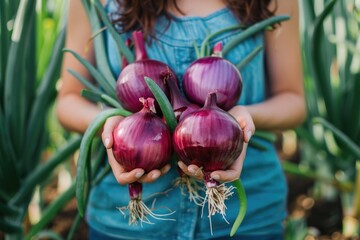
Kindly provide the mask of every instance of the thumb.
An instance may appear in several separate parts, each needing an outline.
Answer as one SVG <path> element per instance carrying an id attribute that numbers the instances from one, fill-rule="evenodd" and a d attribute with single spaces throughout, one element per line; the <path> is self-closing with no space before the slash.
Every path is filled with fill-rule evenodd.
<path id="1" fill-rule="evenodd" d="M 107 120 L 104 125 L 102 135 L 102 139 L 104 146 L 108 149 L 112 147 L 113 143 L 113 132 L 115 128 L 119 123 L 121 121 L 122 117 L 118 116 L 114 117 L 112 117 Z"/>

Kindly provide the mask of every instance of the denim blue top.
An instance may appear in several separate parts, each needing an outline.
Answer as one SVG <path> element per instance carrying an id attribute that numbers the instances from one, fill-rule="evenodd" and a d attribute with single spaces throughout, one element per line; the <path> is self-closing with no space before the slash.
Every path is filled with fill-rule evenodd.
<path id="1" fill-rule="evenodd" d="M 170 216 L 177 221 L 159 221 L 149 218 L 154 224 L 145 224 L 133 226 L 128 226 L 128 216 L 124 217 L 117 208 L 128 205 L 129 198 L 127 186 L 119 186 L 111 172 L 99 185 L 92 190 L 87 212 L 87 220 L 91 227 L 110 236 L 119 237 L 126 239 L 190 239 L 203 239 L 227 237 L 238 212 L 240 205 L 236 193 L 226 201 L 227 208 L 226 217 L 230 225 L 218 214 L 212 217 L 213 237 L 210 233 L 210 226 L 206 206 L 202 218 L 201 213 L 201 208 L 189 201 L 187 194 L 182 193 L 180 187 L 173 187 L 173 181 L 179 175 L 174 165 L 171 171 L 153 183 L 143 185 L 143 200 L 150 207 L 156 197 L 155 213 L 167 213 L 167 208 L 177 212 Z M 287 191 L 286 182 L 274 147 L 271 143 L 257 139 L 268 148 L 265 152 L 249 146 L 241 175 L 241 179 L 246 191 L 248 207 L 245 218 L 238 230 L 237 234 L 243 236 L 254 236 L 280 233 L 283 231 L 282 222 L 286 215 L 286 195 Z M 186 69 L 196 58 L 194 47 L 194 40 L 199 46 L 206 35 L 239 23 L 228 8 L 224 8 L 204 17 L 189 16 L 183 17 L 173 17 L 169 26 L 166 18 L 162 17 L 157 20 L 155 29 L 158 39 L 146 46 L 148 57 L 168 64 L 175 72 L 181 84 L 182 76 Z M 263 101 L 265 97 L 264 55 L 262 51 L 241 71 L 243 82 L 243 91 L 238 104 L 247 105 Z M 255 48 L 263 43 L 263 33 L 247 38 L 224 57 L 235 64 L 239 62 Z M 107 32 L 106 41 L 109 61 L 113 72 L 116 77 L 120 72 L 121 66 L 113 38 Z M 223 33 L 209 42 L 211 46 L 220 41 L 225 45 L 242 30 Z M 106 9 L 113 12 L 114 8 L 113 3 L 108 3 Z M 151 195 L 166 192 L 166 194 Z"/>

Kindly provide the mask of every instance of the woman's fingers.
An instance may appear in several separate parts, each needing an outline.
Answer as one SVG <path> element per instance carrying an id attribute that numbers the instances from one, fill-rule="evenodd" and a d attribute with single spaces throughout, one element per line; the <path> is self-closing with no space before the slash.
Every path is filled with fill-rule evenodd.
<path id="1" fill-rule="evenodd" d="M 147 183 L 156 181 L 158 178 L 165 174 L 169 171 L 171 167 L 170 164 L 166 164 L 163 168 L 153 170 L 146 174 L 144 170 L 140 168 L 137 168 L 129 172 L 126 172 L 124 168 L 116 161 L 113 155 L 112 149 L 110 148 L 111 149 L 107 149 L 108 159 L 110 165 L 112 169 L 114 175 L 118 183 L 122 185 L 128 184 L 137 181 Z"/>
<path id="2" fill-rule="evenodd" d="M 178 165 L 181 170 L 187 175 L 194 178 L 199 179 L 203 179 L 203 174 L 202 169 L 195 165 L 191 165 L 187 166 L 181 161 L 178 161 Z"/>
<path id="3" fill-rule="evenodd" d="M 248 114 L 244 114 L 240 120 L 239 122 L 240 126 L 242 129 L 244 133 L 244 142 L 248 143 L 250 140 L 255 131 L 255 126 L 253 121 L 250 115 Z"/>
<path id="4" fill-rule="evenodd" d="M 239 178 L 242 170 L 243 164 L 246 154 L 246 152 L 248 144 L 246 143 L 244 143 L 243 149 L 238 159 L 232 164 L 228 170 L 223 170 L 213 171 L 210 176 L 214 179 L 221 182 L 230 182 L 235 180 Z"/>
<path id="5" fill-rule="evenodd" d="M 159 178 L 165 174 L 169 171 L 171 167 L 170 164 L 166 164 L 162 169 L 156 169 L 151 171 L 143 176 L 139 179 L 139 182 L 142 182 L 147 183 L 156 181 Z"/>
<path id="6" fill-rule="evenodd" d="M 240 155 L 236 161 L 232 164 L 228 170 L 223 170 L 213 171 L 210 176 L 215 180 L 219 181 L 220 182 L 228 182 L 233 181 L 239 178 L 242 170 L 243 164 L 246 154 L 248 143 L 244 143 L 243 149 Z M 187 166 L 181 161 L 178 161 L 178 165 L 181 170 L 187 175 L 197 179 L 202 180 L 204 176 L 202 169 L 195 165 L 191 165 Z"/>
<path id="7" fill-rule="evenodd" d="M 122 166 L 116 161 L 113 155 L 113 153 L 111 149 L 107 149 L 108 159 L 110 165 L 112 169 L 114 175 L 118 183 L 124 185 L 124 184 L 128 184 L 139 180 L 144 174 L 144 170 L 140 168 L 137 168 L 129 172 L 126 172 Z"/>
<path id="8" fill-rule="evenodd" d="M 114 129 L 123 118 L 124 117 L 119 116 L 115 116 L 107 119 L 103 127 L 102 138 L 102 139 L 104 145 L 107 149 L 111 148 L 113 144 L 113 138 L 112 133 Z"/>
<path id="9" fill-rule="evenodd" d="M 212 178 L 217 181 L 222 182 L 229 182 L 233 181 L 237 179 L 239 179 L 240 175 L 239 171 L 232 169 L 228 169 L 230 170 L 222 171 L 215 171 L 211 173 L 211 178 Z"/>
<path id="10" fill-rule="evenodd" d="M 244 133 L 244 140 L 247 144 L 249 142 L 252 135 L 254 134 L 255 130 L 255 125 L 251 116 L 245 106 L 237 105 L 236 106 L 229 110 L 229 112 L 238 122 Z"/>

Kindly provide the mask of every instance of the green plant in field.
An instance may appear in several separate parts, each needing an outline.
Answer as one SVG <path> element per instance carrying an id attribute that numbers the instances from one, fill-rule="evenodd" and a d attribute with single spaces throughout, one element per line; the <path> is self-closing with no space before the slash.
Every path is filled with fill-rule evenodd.
<path id="1" fill-rule="evenodd" d="M 81 137 L 76 137 L 69 140 L 66 145 L 57 150 L 47 159 L 43 159 L 43 152 L 49 147 L 50 143 L 48 124 L 49 111 L 53 105 L 56 95 L 56 84 L 59 77 L 62 58 L 62 50 L 65 38 L 64 23 L 62 16 L 64 12 L 64 2 L 55 0 L 51 1 L 39 0 L 9 0 L 0 2 L 0 137 L 0 231 L 5 232 L 5 239 L 24 239 L 25 234 L 23 221 L 27 213 L 29 203 L 33 195 L 34 189 L 46 180 L 57 166 L 69 158 L 80 145 Z M 43 223 L 48 223 L 57 211 L 70 199 L 74 196 L 74 186 L 57 200 L 57 205 L 48 207 L 44 213 Z"/>
<path id="2" fill-rule="evenodd" d="M 358 222 L 360 215 L 360 183 L 359 179 L 360 171 L 360 90 L 360 36 L 359 1 L 349 0 L 303 0 L 301 12 L 302 16 L 302 29 L 301 33 L 302 39 L 306 96 L 308 111 L 308 121 L 296 131 L 300 140 L 300 149 L 302 156 L 300 167 L 287 164 L 283 165 L 286 171 L 315 179 L 315 185 L 313 191 L 314 196 L 323 199 L 333 198 L 339 194 L 342 202 L 344 218 L 343 223 L 343 235 L 348 236 L 359 236 L 359 230 Z"/>

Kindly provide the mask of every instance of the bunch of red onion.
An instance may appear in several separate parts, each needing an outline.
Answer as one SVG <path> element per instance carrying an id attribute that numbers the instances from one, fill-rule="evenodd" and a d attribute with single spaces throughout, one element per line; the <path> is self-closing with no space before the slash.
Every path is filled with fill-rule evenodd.
<path id="1" fill-rule="evenodd" d="M 130 171 L 137 168 L 142 168 L 147 173 L 155 169 L 160 169 L 168 163 L 172 154 L 171 134 L 166 124 L 155 114 L 154 99 L 150 98 L 145 99 L 141 98 L 143 106 L 142 110 L 127 117 L 121 121 L 113 131 L 113 138 L 114 142 L 112 148 L 115 159 L 124 167 L 125 171 Z M 138 182 L 128 184 L 130 199 L 131 199 L 127 208 L 130 211 L 129 224 L 135 224 L 139 221 L 144 222 L 151 223 L 147 217 L 149 215 L 154 218 L 162 220 L 169 220 L 162 217 L 169 214 L 158 215 L 152 212 L 143 202 L 141 197 L 142 189 L 142 184 Z"/>
<path id="2" fill-rule="evenodd" d="M 183 79 L 183 84 L 185 96 L 181 94 L 174 72 L 164 63 L 147 58 L 142 31 L 134 31 L 133 37 L 136 59 L 134 63 L 126 65 L 119 76 L 116 87 L 118 98 L 121 104 L 127 109 L 136 113 L 124 119 L 114 131 L 114 143 L 113 150 L 116 160 L 128 171 L 138 168 L 143 168 L 146 172 L 160 168 L 170 160 L 172 144 L 179 158 L 187 165 L 194 164 L 203 169 L 207 188 L 205 201 L 208 200 L 209 216 L 218 212 L 225 216 L 225 200 L 232 194 L 231 189 L 211 178 L 210 173 L 216 170 L 225 170 L 238 158 L 242 150 L 243 142 L 243 133 L 235 119 L 223 110 L 228 110 L 235 105 L 240 96 L 242 88 L 242 81 L 240 73 L 233 64 L 221 57 L 221 44 L 215 48 L 216 56 L 203 57 L 192 63 L 185 73 Z M 144 98 L 151 98 L 155 97 L 144 80 L 145 76 L 152 79 L 160 88 L 170 100 L 178 124 L 171 140 L 171 135 L 166 125 L 151 111 L 159 108 L 152 100 Z M 130 210 L 130 224 L 135 223 L 139 220 L 143 222 L 149 222 L 146 215 L 162 218 L 152 213 L 141 200 L 142 183 L 136 182 L 129 184 L 129 192 L 131 200 L 127 208 Z M 189 192 L 190 199 L 199 204 L 200 195 L 196 192 L 196 186 L 190 182 L 190 178 L 179 171 L 182 182 L 186 185 Z M 142 98 L 142 104 L 137 100 Z M 199 106 L 204 106 L 201 110 Z"/>
<path id="3" fill-rule="evenodd" d="M 212 56 L 202 57 L 193 62 L 186 71 L 183 78 L 183 84 L 184 92 L 189 101 L 182 97 L 178 88 L 174 83 L 169 82 L 171 99 L 173 107 L 173 97 L 178 100 L 179 104 L 173 108 L 176 114 L 182 114 L 179 118 L 179 124 L 174 133 L 174 146 L 180 159 L 184 161 L 186 165 L 193 164 L 203 167 L 206 184 L 208 188 L 205 200 L 209 201 L 209 214 L 212 215 L 218 212 L 225 215 L 225 206 L 224 201 L 232 192 L 232 188 L 229 189 L 210 178 L 210 172 L 217 170 L 225 170 L 234 162 L 241 153 L 243 142 L 243 134 L 241 129 L 237 122 L 226 112 L 220 109 L 227 110 L 235 106 L 241 94 L 242 88 L 242 79 L 240 73 L 232 63 L 222 58 L 222 44 L 218 43 L 214 47 Z M 186 185 L 188 189 L 190 199 L 199 205 L 200 201 L 203 206 L 203 200 L 197 192 L 198 186 L 185 175 L 180 173 L 180 181 Z M 207 113 L 210 108 L 213 116 L 226 116 L 219 122 L 223 122 L 230 124 L 232 128 L 228 131 L 222 124 L 214 123 L 215 120 L 207 120 L 203 117 L 195 117 L 193 115 Z M 181 147 L 184 131 L 187 131 L 186 141 L 192 139 L 194 145 L 189 146 L 185 149 Z M 201 105 L 210 100 L 212 103 L 208 102 L 201 111 L 197 111 L 198 109 L 196 104 Z M 188 148 L 194 148 L 195 154 Z M 200 159 L 206 160 L 202 162 L 196 162 Z M 190 154 L 194 154 L 197 156 L 192 158 Z M 213 136 L 211 131 L 217 132 Z M 223 142 L 219 139 L 225 139 L 229 138 Z M 195 111 L 197 114 L 190 114 Z M 223 198 L 216 197 L 221 195 Z M 211 186 L 217 186 L 213 189 Z M 208 93 L 212 93 L 211 97 Z M 175 110 L 182 109 L 183 111 Z"/>
<path id="4" fill-rule="evenodd" d="M 182 95 L 180 90 L 176 79 L 171 72 L 167 72 L 164 76 L 165 82 L 169 90 L 170 96 L 170 103 L 172 108 L 174 112 L 175 118 L 177 122 L 181 121 L 185 116 L 201 108 L 199 106 L 190 102 Z M 200 185 L 194 179 L 187 175 L 183 173 L 183 172 L 178 166 L 177 168 L 179 176 L 174 182 L 174 186 L 180 186 L 182 193 L 184 193 L 185 188 L 189 196 L 189 200 L 200 206 L 201 206 L 203 201 L 203 197 L 199 194 L 199 190 L 201 189 Z"/>
<path id="5" fill-rule="evenodd" d="M 237 121 L 228 113 L 217 106 L 217 98 L 215 93 L 209 93 L 203 108 L 189 114 L 178 124 L 173 134 L 173 146 L 176 153 L 180 159 L 187 165 L 195 164 L 203 170 L 205 184 L 207 189 L 205 199 L 208 203 L 209 214 L 209 218 L 217 212 L 225 216 L 225 210 L 226 208 L 225 201 L 232 193 L 233 187 L 229 188 L 210 177 L 211 172 L 218 170 L 225 170 L 231 166 L 238 158 L 242 152 L 244 139 L 243 132 Z"/>

